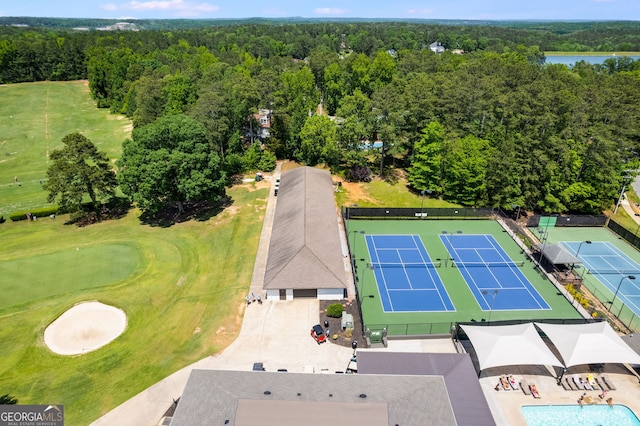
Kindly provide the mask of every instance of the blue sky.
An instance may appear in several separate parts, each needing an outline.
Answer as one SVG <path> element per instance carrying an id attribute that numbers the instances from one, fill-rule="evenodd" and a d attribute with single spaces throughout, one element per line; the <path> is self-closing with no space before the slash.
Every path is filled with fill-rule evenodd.
<path id="1" fill-rule="evenodd" d="M 640 20 L 640 0 L 451 0 L 443 1 L 395 0 L 389 1 L 367 0 L 150 0 L 0 0 L 0 16 L 73 17 L 96 18 L 136 18 L 140 19 L 207 18 L 288 17 L 296 16 L 321 18 L 328 17 L 396 18 L 500 20 L 505 19 L 594 20 Z"/>

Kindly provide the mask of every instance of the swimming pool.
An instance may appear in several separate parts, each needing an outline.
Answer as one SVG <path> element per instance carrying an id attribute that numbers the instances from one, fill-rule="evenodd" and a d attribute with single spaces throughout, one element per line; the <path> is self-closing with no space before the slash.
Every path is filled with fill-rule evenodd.
<path id="1" fill-rule="evenodd" d="M 522 406 L 521 411 L 524 416 L 528 426 L 602 426 L 606 425 L 625 426 L 640 426 L 640 421 L 634 413 L 634 412 L 624 405 L 614 404 L 612 408 L 605 404 L 603 405 L 586 405 L 582 407 L 578 405 L 546 405 Z"/>

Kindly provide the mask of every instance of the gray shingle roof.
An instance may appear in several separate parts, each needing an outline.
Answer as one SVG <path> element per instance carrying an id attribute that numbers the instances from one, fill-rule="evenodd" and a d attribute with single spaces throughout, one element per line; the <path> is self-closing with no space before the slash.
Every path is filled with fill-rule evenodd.
<path id="1" fill-rule="evenodd" d="M 190 376 L 173 418 L 171 426 L 228 425 L 244 426 L 271 425 L 285 426 L 302 425 L 345 425 L 364 424 L 368 426 L 397 425 L 405 426 L 434 424 L 441 425 L 456 425 L 456 420 L 441 376 L 390 376 L 374 375 L 281 373 L 208 370 L 193 370 Z"/>
<path id="2" fill-rule="evenodd" d="M 302 167 L 282 173 L 271 238 L 263 288 L 268 289 L 306 289 L 329 288 L 346 288 L 346 280 L 338 227 L 338 217 L 333 192 L 331 176 L 329 172 L 309 167 Z"/>
<path id="3" fill-rule="evenodd" d="M 478 380 L 476 371 L 468 354 L 436 353 L 411 353 L 389 352 L 361 351 L 358 355 L 358 375 L 378 374 L 442 376 L 458 425 L 481 426 L 495 426 L 495 422 Z"/>

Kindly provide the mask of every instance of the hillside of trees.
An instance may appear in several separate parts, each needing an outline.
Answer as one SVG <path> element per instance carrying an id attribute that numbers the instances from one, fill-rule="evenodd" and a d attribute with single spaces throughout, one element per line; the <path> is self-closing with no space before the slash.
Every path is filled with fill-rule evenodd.
<path id="1" fill-rule="evenodd" d="M 519 206 L 540 211 L 598 213 L 613 204 L 631 171 L 637 169 L 640 109 L 640 63 L 619 55 L 598 66 L 582 62 L 573 67 L 545 64 L 544 50 L 596 50 L 628 43 L 629 49 L 640 50 L 640 33 L 634 24 L 542 23 L 503 25 L 436 25 L 408 22 L 328 22 L 284 24 L 247 24 L 184 29 L 105 32 L 0 27 L 0 83 L 45 80 L 87 79 L 98 106 L 132 117 L 135 129 L 147 126 L 168 115 L 187 115 L 203 126 L 209 146 L 220 156 L 220 166 L 228 176 L 266 164 L 263 158 L 290 158 L 312 165 L 323 163 L 351 180 L 368 180 L 374 175 L 389 177 L 395 167 L 405 169 L 413 191 L 427 190 L 450 201 L 470 206 Z M 248 120 L 260 109 L 271 110 L 270 136 L 260 144 L 247 132 L 258 124 Z M 448 50 L 438 55 L 428 48 L 436 40 Z M 373 141 L 380 141 L 383 148 L 369 149 Z"/>

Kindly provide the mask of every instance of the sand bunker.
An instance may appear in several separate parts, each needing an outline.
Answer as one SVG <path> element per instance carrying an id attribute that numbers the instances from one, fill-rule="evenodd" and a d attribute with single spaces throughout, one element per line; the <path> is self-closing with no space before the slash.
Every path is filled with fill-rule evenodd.
<path id="1" fill-rule="evenodd" d="M 95 350 L 107 344 L 117 338 L 126 329 L 126 314 L 120 309 L 97 302 L 86 302 L 74 306 L 63 314 L 47 327 L 44 333 L 44 341 L 51 351 L 63 355 L 74 355 L 81 354 Z"/>

